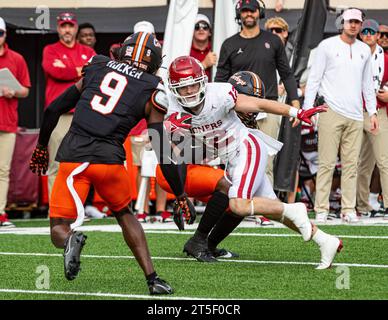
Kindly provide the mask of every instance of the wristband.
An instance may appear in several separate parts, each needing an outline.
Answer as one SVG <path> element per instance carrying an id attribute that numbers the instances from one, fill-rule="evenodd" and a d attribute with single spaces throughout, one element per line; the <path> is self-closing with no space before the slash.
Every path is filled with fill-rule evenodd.
<path id="1" fill-rule="evenodd" d="M 294 107 L 290 107 L 289 112 L 289 116 L 293 118 L 297 118 L 298 112 L 299 109 L 298 109 Z"/>

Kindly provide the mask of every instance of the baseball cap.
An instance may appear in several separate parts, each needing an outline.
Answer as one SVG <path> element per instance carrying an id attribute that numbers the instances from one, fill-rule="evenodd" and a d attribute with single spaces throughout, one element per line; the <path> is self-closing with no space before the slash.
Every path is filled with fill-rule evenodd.
<path id="1" fill-rule="evenodd" d="M 361 30 L 362 32 L 365 29 L 370 29 L 376 32 L 380 31 L 379 30 L 379 25 L 376 20 L 372 19 L 368 19 L 363 22 Z"/>
<path id="2" fill-rule="evenodd" d="M 355 8 L 351 8 L 344 11 L 343 16 L 343 20 L 346 21 L 353 20 L 357 20 L 362 22 L 363 21 L 362 14 L 361 10 Z"/>
<path id="3" fill-rule="evenodd" d="M 155 30 L 154 26 L 151 22 L 147 21 L 138 21 L 134 26 L 134 33 L 143 32 L 154 34 L 155 34 Z"/>
<path id="4" fill-rule="evenodd" d="M 195 19 L 195 24 L 202 21 L 207 23 L 210 27 L 211 25 L 209 18 L 206 15 L 202 14 L 197 14 L 196 21 Z"/>
<path id="5" fill-rule="evenodd" d="M 74 13 L 64 12 L 66 13 L 62 13 L 57 16 L 57 24 L 60 26 L 66 23 L 69 23 L 73 25 L 77 25 L 78 24 L 77 19 Z"/>
<path id="6" fill-rule="evenodd" d="M 6 31 L 6 25 L 4 19 L 0 17 L 0 30 L 2 30 Z"/>
<path id="7" fill-rule="evenodd" d="M 260 9 L 259 4 L 257 0 L 242 0 L 238 1 L 240 2 L 239 10 L 248 9 L 252 11 L 257 11 L 255 10 Z"/>

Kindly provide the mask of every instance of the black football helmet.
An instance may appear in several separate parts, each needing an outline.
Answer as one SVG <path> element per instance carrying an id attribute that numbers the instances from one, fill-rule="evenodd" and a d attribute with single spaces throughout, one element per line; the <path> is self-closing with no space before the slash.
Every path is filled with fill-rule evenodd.
<path id="1" fill-rule="evenodd" d="M 124 61 L 135 67 L 143 70 L 148 73 L 153 74 L 159 69 L 162 63 L 162 48 L 159 42 L 152 34 L 143 32 L 139 32 L 131 35 L 127 37 L 123 44 L 114 53 L 114 57 L 119 61 Z"/>
<path id="2" fill-rule="evenodd" d="M 239 93 L 257 97 L 258 98 L 265 98 L 265 87 L 263 82 L 258 75 L 252 72 L 248 71 L 241 71 L 236 73 L 229 78 L 228 82 L 232 84 Z"/>
<path id="3" fill-rule="evenodd" d="M 232 84 L 239 93 L 260 98 L 265 98 L 265 87 L 263 82 L 258 75 L 252 72 L 248 71 L 241 71 L 236 73 L 229 78 L 228 82 Z M 257 129 L 256 120 L 257 113 L 248 113 L 236 112 L 240 119 L 247 127 Z"/>

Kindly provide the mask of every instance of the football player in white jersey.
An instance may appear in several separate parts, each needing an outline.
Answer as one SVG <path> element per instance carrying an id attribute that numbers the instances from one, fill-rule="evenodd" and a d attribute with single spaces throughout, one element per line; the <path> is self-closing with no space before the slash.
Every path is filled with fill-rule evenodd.
<path id="1" fill-rule="evenodd" d="M 167 121 L 171 120 L 174 125 L 182 119 L 190 140 L 194 139 L 196 146 L 205 145 L 207 158 L 219 157 L 226 167 L 227 177 L 231 184 L 229 191 L 229 206 L 232 212 L 240 216 L 261 215 L 280 222 L 302 235 L 305 241 L 313 240 L 320 247 L 321 255 L 321 262 L 316 269 L 325 269 L 330 267 L 337 252 L 341 250 L 343 245 L 341 240 L 322 231 L 310 222 L 305 205 L 301 203 L 288 204 L 280 202 L 277 198 L 268 179 L 265 174 L 265 168 L 269 151 L 272 155 L 280 149 L 279 142 L 262 134 L 259 130 L 250 129 L 243 125 L 236 112 L 253 113 L 262 111 L 291 117 L 295 119 L 294 125 L 298 125 L 300 120 L 311 124 L 310 117 L 319 112 L 326 111 L 325 107 L 317 107 L 306 111 L 273 101 L 258 98 L 238 93 L 230 83 L 207 83 L 207 78 L 203 69 L 198 60 L 188 56 L 183 56 L 174 60 L 169 69 L 169 92 L 166 97 L 168 106 Z M 190 119 L 190 127 L 186 126 Z"/>

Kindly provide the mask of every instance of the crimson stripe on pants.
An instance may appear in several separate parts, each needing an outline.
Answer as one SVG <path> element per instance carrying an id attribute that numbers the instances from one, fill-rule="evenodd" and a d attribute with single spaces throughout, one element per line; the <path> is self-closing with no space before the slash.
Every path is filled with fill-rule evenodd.
<path id="1" fill-rule="evenodd" d="M 260 154 L 261 152 L 260 147 L 257 141 L 253 135 L 249 134 L 249 136 L 248 136 L 254 144 L 256 151 L 256 156 L 253 173 L 252 172 L 251 178 L 248 189 L 247 194 L 248 198 L 250 199 L 251 197 L 252 189 L 254 181 L 255 181 L 257 172 L 259 167 L 260 159 Z"/>
<path id="2" fill-rule="evenodd" d="M 238 191 L 237 197 L 239 198 L 243 198 L 243 191 L 246 180 L 249 170 L 251 161 L 251 157 L 250 156 L 252 153 L 252 149 L 250 143 L 245 138 L 244 143 L 247 149 L 247 162 L 244 168 L 244 169 L 241 181 L 239 186 Z"/>

